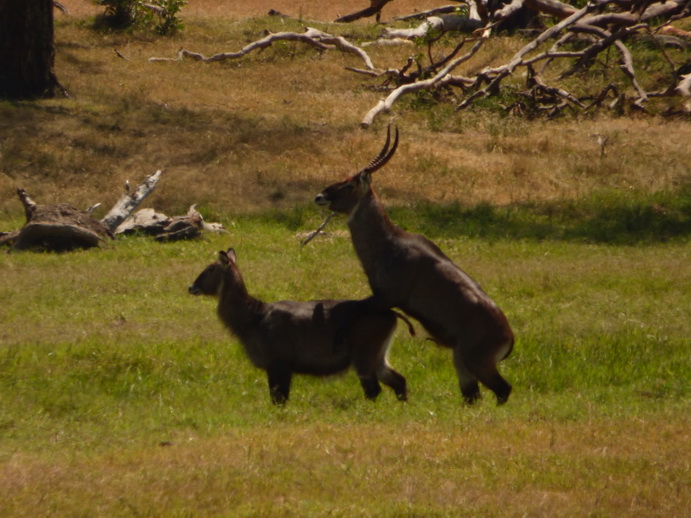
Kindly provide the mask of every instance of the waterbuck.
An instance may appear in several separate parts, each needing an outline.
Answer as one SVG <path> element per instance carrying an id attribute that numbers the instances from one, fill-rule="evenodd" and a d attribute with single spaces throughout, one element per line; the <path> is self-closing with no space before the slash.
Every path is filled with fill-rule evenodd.
<path id="1" fill-rule="evenodd" d="M 237 264 L 236 252 L 232 248 L 218 253 L 218 261 L 207 266 L 189 288 L 189 294 L 216 296 L 218 300 L 217 312 L 221 321 L 241 342 L 247 355 L 253 364 L 267 373 L 271 399 L 274 404 L 284 404 L 288 400 L 292 373 L 326 376 L 345 371 L 352 363 L 358 375 L 367 399 L 375 399 L 381 391 L 379 381 L 392 388 L 399 400 L 407 400 L 406 379 L 387 363 L 387 354 L 397 322 L 397 317 L 405 319 L 412 335 L 414 331 L 408 319 L 390 310 L 368 310 L 366 302 L 355 300 L 322 300 L 306 302 L 284 301 L 267 303 L 249 295 Z"/>
<path id="2" fill-rule="evenodd" d="M 398 145 L 398 128 L 391 148 L 391 128 L 389 127 L 386 142 L 379 155 L 360 171 L 343 181 L 330 185 L 314 199 L 317 204 L 338 213 L 346 214 L 353 244 L 373 292 L 368 307 L 379 309 L 397 307 L 421 322 L 435 342 L 453 349 L 453 359 L 463 397 L 466 402 L 472 403 L 480 397 L 478 380 L 495 393 L 499 404 L 506 402 L 511 392 L 511 386 L 498 372 L 497 363 L 506 358 L 513 348 L 514 337 L 506 317 L 480 286 L 456 265 L 432 242 L 423 236 L 404 231 L 391 222 L 371 184 L 371 175 L 386 164 L 394 154 Z"/>

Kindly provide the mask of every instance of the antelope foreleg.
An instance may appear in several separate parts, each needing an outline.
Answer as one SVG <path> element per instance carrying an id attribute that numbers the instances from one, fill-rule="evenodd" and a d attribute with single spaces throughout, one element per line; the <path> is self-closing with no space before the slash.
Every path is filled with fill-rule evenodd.
<path id="1" fill-rule="evenodd" d="M 494 363 L 488 363 L 475 369 L 475 370 L 481 382 L 491 390 L 493 391 L 496 397 L 498 406 L 506 403 L 512 390 L 511 386 L 499 373 Z"/>
<path id="2" fill-rule="evenodd" d="M 467 363 L 468 368 L 478 380 L 495 394 L 499 405 L 506 403 L 512 390 L 511 386 L 500 374 L 492 358 L 487 358 L 482 361 L 472 361 Z"/>

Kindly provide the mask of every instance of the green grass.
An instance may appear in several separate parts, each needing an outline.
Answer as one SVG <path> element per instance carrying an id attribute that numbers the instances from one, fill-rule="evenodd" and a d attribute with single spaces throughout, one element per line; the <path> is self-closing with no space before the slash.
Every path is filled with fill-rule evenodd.
<path id="1" fill-rule="evenodd" d="M 317 239 L 301 249 L 296 232 L 312 229 L 320 220 L 315 210 L 299 210 L 226 220 L 231 234 L 187 243 L 157 244 L 145 238 L 126 238 L 94 250 L 64 254 L 0 254 L 0 300 L 0 485 L 7 496 L 0 505 L 2 515 L 287 516 L 547 516 L 682 515 L 688 507 L 690 303 L 687 236 L 636 247 L 575 240 L 495 237 L 489 240 L 454 231 L 434 237 L 444 250 L 481 283 L 508 314 L 518 338 L 515 351 L 500 369 L 515 387 L 508 405 L 496 407 L 490 392 L 476 407 L 463 406 L 448 352 L 399 328 L 389 361 L 409 379 L 410 401 L 401 405 L 387 388 L 375 404 L 364 400 L 354 372 L 330 379 L 295 378 L 289 404 L 281 410 L 270 405 L 265 375 L 253 367 L 215 317 L 215 301 L 188 296 L 186 288 L 220 248 L 235 246 L 249 290 L 265 300 L 365 296 L 369 292 L 347 235 Z M 427 208 L 393 211 L 403 220 L 429 225 Z M 516 218 L 535 218 L 530 209 L 516 209 Z M 341 220 L 332 223 L 331 231 L 343 231 Z"/>
<path id="2" fill-rule="evenodd" d="M 83 208 L 101 201 L 103 212 L 117 200 L 126 178 L 135 183 L 159 168 L 166 173 L 146 205 L 176 216 L 195 203 L 208 221 L 223 221 L 230 233 L 195 242 L 161 244 L 139 237 L 121 239 L 97 249 L 66 254 L 0 254 L 0 516 L 337 516 L 407 517 L 508 516 L 685 516 L 691 507 L 689 486 L 690 224 L 689 172 L 691 127 L 684 120 L 608 115 L 568 116 L 556 121 L 529 120 L 497 112 L 497 98 L 457 113 L 451 104 L 434 104 L 427 95 L 402 99 L 391 111 L 402 134 L 398 154 L 375 178 L 376 187 L 396 224 L 430 237 L 484 287 L 508 315 L 517 337 L 515 351 L 499 368 L 515 388 L 508 404 L 498 408 L 488 391 L 476 407 L 463 406 L 449 352 L 399 328 L 389 360 L 409 380 L 410 402 L 401 405 L 387 389 L 374 404 L 365 400 L 354 372 L 324 380 L 297 376 L 286 408 L 271 406 L 265 374 L 253 367 L 217 320 L 214 301 L 188 296 L 187 287 L 219 249 L 235 246 L 249 290 L 265 300 L 364 297 L 370 293 L 341 217 L 326 228 L 335 234 L 300 248 L 298 241 L 324 217 L 309 200 L 325 186 L 361 168 L 380 150 L 388 117 L 364 133 L 358 122 L 383 94 L 375 81 L 343 70 L 362 62 L 335 50 L 321 53 L 297 44 L 282 44 L 227 64 L 148 63 L 149 56 L 174 56 L 180 46 L 206 54 L 240 49 L 265 31 L 302 30 L 302 23 L 270 17 L 236 18 L 226 10 L 242 3 L 216 2 L 214 15 L 185 18 L 186 30 L 173 38 L 94 32 L 85 17 L 56 17 L 56 73 L 73 97 L 36 102 L 0 102 L 0 230 L 18 229 L 25 221 L 15 190 L 23 186 L 39 204 L 65 202 Z M 505 61 L 524 43 L 505 37 L 494 39 L 461 74 Z M 399 68 L 411 52 L 409 47 L 367 47 L 377 66 Z M 648 90 L 665 82 L 665 65 L 647 60 L 638 77 Z M 379 32 L 377 25 L 323 26 L 326 31 L 369 40 Z M 601 157 L 594 133 L 608 136 L 607 152 Z M 574 91 L 590 88 L 582 75 L 571 78 Z M 640 44 L 633 48 L 636 64 L 651 53 Z M 621 74 L 613 63 L 602 80 L 615 81 Z"/>
<path id="3" fill-rule="evenodd" d="M 605 190 L 577 200 L 515 204 L 499 207 L 486 203 L 470 206 L 458 204 L 442 204 L 419 203 L 415 211 L 392 210 L 393 217 L 403 225 L 410 223 L 427 236 L 466 235 L 488 239 L 536 239 L 576 241 L 622 245 L 651 244 L 682 238 L 686 240 L 691 233 L 691 190 L 684 188 L 676 192 L 638 193 Z"/>

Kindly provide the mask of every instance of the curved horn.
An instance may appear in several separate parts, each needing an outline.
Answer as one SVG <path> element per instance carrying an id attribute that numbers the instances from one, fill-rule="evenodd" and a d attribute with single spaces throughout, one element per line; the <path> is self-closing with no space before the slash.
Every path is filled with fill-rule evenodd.
<path id="1" fill-rule="evenodd" d="M 369 174 L 374 172 L 384 166 L 395 153 L 399 140 L 399 132 L 397 126 L 395 129 L 395 136 L 393 144 L 390 150 L 388 150 L 391 138 L 391 125 L 389 125 L 387 132 L 387 138 L 383 148 L 377 156 L 366 166 L 356 174 Z"/>

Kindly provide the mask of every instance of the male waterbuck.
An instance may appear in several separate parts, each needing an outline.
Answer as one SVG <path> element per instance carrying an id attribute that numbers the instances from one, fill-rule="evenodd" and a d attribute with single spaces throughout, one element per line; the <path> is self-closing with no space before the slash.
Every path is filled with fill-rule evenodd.
<path id="1" fill-rule="evenodd" d="M 387 163 L 396 151 L 398 143 L 398 128 L 392 147 L 390 126 L 385 145 L 377 157 L 356 174 L 323 190 L 315 199 L 316 203 L 335 212 L 348 215 L 348 223 L 354 247 L 369 281 L 373 294 L 369 300 L 370 308 L 399 308 L 409 315 L 419 320 L 437 343 L 453 349 L 453 359 L 463 397 L 469 403 L 473 403 L 480 395 L 478 380 L 494 392 L 499 404 L 506 402 L 511 392 L 511 386 L 498 372 L 497 363 L 507 357 L 513 348 L 514 337 L 506 317 L 480 286 L 456 265 L 433 243 L 423 236 L 404 231 L 391 222 L 371 185 L 371 175 Z"/>
<path id="2" fill-rule="evenodd" d="M 412 325 L 402 316 L 390 310 L 368 310 L 366 302 L 354 300 L 323 300 L 306 302 L 284 301 L 267 303 L 249 295 L 237 264 L 236 252 L 232 248 L 218 253 L 218 261 L 208 265 L 189 288 L 189 294 L 218 296 L 217 313 L 222 322 L 240 340 L 248 357 L 255 366 L 267 372 L 271 399 L 274 404 L 283 404 L 288 400 L 292 373 L 326 376 L 344 371 L 352 364 L 358 375 L 367 398 L 375 399 L 381 391 L 379 381 L 392 388 L 399 400 L 407 400 L 406 379 L 387 363 L 387 354 L 396 326 L 398 316 L 406 321 L 412 334 Z"/>

